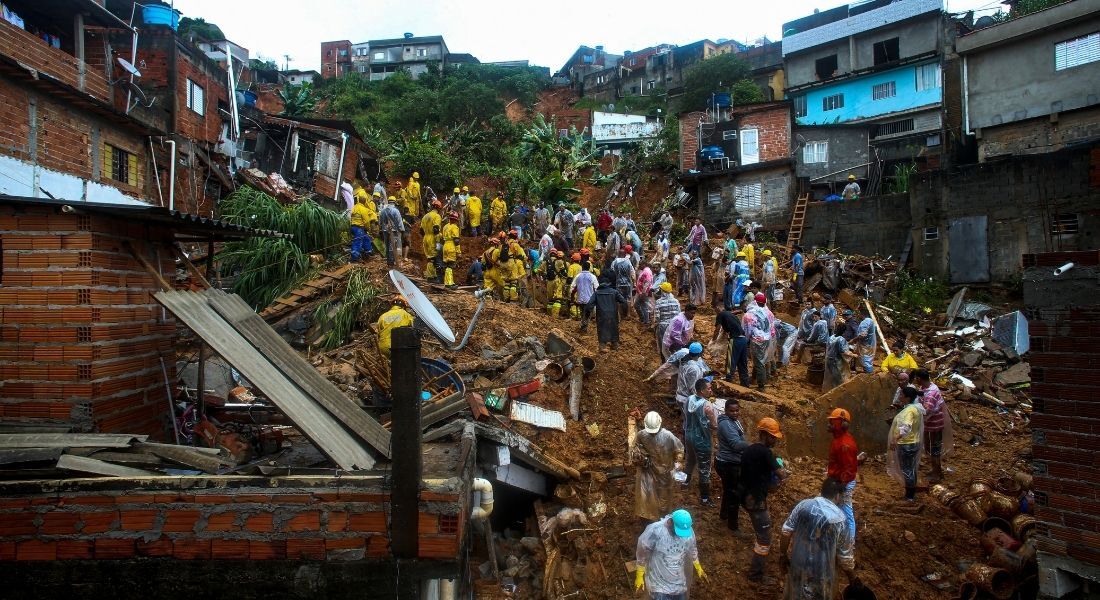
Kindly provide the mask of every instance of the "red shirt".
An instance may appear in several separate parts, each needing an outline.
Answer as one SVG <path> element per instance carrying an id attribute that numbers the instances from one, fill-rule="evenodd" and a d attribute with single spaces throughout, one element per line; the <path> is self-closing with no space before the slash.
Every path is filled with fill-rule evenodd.
<path id="1" fill-rule="evenodd" d="M 611 217 L 608 213 L 602 213 L 598 215 L 596 223 L 596 228 L 599 230 L 606 231 L 611 229 L 613 219 Z"/>
<path id="2" fill-rule="evenodd" d="M 850 482 L 855 480 L 858 467 L 858 448 L 852 435 L 846 431 L 839 433 L 834 433 L 829 452 L 827 475 L 839 479 L 841 483 L 846 485 Z"/>

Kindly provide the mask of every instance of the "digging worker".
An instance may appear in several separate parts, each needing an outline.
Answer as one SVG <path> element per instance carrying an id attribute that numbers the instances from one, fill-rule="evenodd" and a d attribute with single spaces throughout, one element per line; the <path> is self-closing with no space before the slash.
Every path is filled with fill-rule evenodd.
<path id="1" fill-rule="evenodd" d="M 717 435 L 718 445 L 714 466 L 722 484 L 722 496 L 720 508 L 720 519 L 725 520 L 729 529 L 739 534 L 739 525 L 738 521 L 741 504 L 741 499 L 739 494 L 742 454 L 750 445 L 745 438 L 745 430 L 740 418 L 740 407 L 738 399 L 730 398 L 725 401 L 724 413 L 717 418 Z"/>
<path id="2" fill-rule="evenodd" d="M 702 359 L 703 347 L 700 342 L 692 342 L 686 349 L 688 354 L 679 361 L 677 373 L 677 384 L 675 394 L 675 398 L 683 412 L 687 410 L 687 403 L 689 398 L 696 393 L 696 383 L 706 375 L 707 369 Z M 675 352 L 669 357 L 675 356 Z"/>
<path id="3" fill-rule="evenodd" d="M 489 244 L 482 256 L 482 260 L 484 271 L 484 288 L 488 289 L 496 293 L 503 298 L 504 292 L 504 285 L 503 276 L 501 271 L 500 260 L 502 251 L 500 238 L 495 236 L 488 239 Z"/>
<path id="4" fill-rule="evenodd" d="M 470 195 L 466 202 L 466 221 L 471 235 L 476 237 L 481 234 L 481 223 L 483 211 L 483 206 L 482 199 L 476 195 Z"/>
<path id="5" fill-rule="evenodd" d="M 697 310 L 696 304 L 687 304 L 682 312 L 674 317 L 669 323 L 662 340 L 663 352 L 666 356 L 690 344 L 694 334 L 694 320 Z"/>
<path id="6" fill-rule="evenodd" d="M 868 307 L 865 305 L 860 307 L 860 313 L 861 319 L 857 327 L 856 335 L 857 349 L 864 372 L 871 373 L 874 371 L 873 361 L 877 350 L 877 345 L 878 341 L 876 328 Z"/>
<path id="7" fill-rule="evenodd" d="M 448 222 L 443 227 L 441 232 L 442 244 L 442 259 L 444 267 L 444 273 L 443 282 L 445 286 L 452 288 L 456 287 L 453 270 L 461 253 L 460 237 L 462 233 L 458 224 L 459 216 L 457 212 L 453 211 L 448 214 Z"/>
<path id="8" fill-rule="evenodd" d="M 851 414 L 844 408 L 835 408 L 828 417 L 829 428 L 833 436 L 828 457 L 827 476 L 838 480 L 843 486 L 841 501 L 839 505 L 844 514 L 847 521 L 848 533 L 851 537 L 850 543 L 854 545 L 856 526 L 853 503 L 853 498 L 859 461 L 858 457 L 859 453 L 857 445 L 854 438 L 849 431 L 851 420 Z"/>
<path id="9" fill-rule="evenodd" d="M 904 342 L 899 340 L 893 344 L 893 352 L 888 355 L 881 363 L 881 370 L 884 372 L 910 372 L 917 369 L 918 366 L 914 358 L 906 352 Z"/>
<path id="10" fill-rule="evenodd" d="M 393 305 L 390 310 L 382 314 L 375 323 L 378 333 L 378 348 L 382 355 L 389 358 L 392 338 L 392 332 L 394 328 L 412 326 L 415 318 L 405 309 L 408 305 L 404 297 L 399 296 L 394 299 Z"/>
<path id="11" fill-rule="evenodd" d="M 437 199 L 432 201 L 431 208 L 421 219 L 420 227 L 422 238 L 422 245 L 425 257 L 424 278 L 430 281 L 436 281 L 439 276 L 442 265 L 440 259 L 441 242 L 439 238 L 442 226 L 440 212 L 443 204 Z"/>
<path id="12" fill-rule="evenodd" d="M 632 249 L 630 245 L 626 245 L 619 249 L 619 256 L 612 261 L 610 268 L 609 273 L 614 279 L 616 290 L 625 298 L 629 301 L 631 300 L 635 281 L 637 276 L 635 269 L 629 258 L 630 253 Z M 625 320 L 629 312 L 629 305 L 625 308 L 620 310 L 620 319 Z"/>
<path id="13" fill-rule="evenodd" d="M 570 285 L 570 297 L 574 306 L 580 306 L 580 333 L 586 333 L 589 319 L 592 315 L 594 308 L 592 300 L 599 283 L 597 277 L 590 271 L 591 267 L 588 262 L 580 262 L 581 270 L 573 279 Z"/>
<path id="14" fill-rule="evenodd" d="M 676 483 L 673 475 L 677 464 L 684 460 L 684 446 L 676 436 L 662 426 L 662 418 L 656 411 L 650 411 L 644 417 L 643 430 L 636 435 L 633 458 L 636 466 L 635 497 L 635 515 L 648 523 L 658 520 L 661 515 L 668 514 L 675 498 Z"/>
<path id="15" fill-rule="evenodd" d="M 559 204 L 558 209 L 553 219 L 553 225 L 558 228 L 562 235 L 569 250 L 574 248 L 575 216 L 564 203 Z"/>
<path id="16" fill-rule="evenodd" d="M 842 483 L 833 477 L 828 477 L 823 483 L 818 497 L 802 500 L 795 507 L 783 525 L 780 549 L 780 561 L 787 569 L 784 600 L 834 600 L 837 596 L 836 565 L 844 572 L 854 588 L 862 585 L 854 574 L 855 564 L 852 539 L 842 511 L 838 508 L 843 492 Z"/>
<path id="17" fill-rule="evenodd" d="M 743 328 L 749 338 L 751 356 L 753 363 L 753 370 L 759 389 L 764 390 L 768 377 L 768 368 L 767 363 L 769 350 L 776 333 L 774 318 L 766 307 L 766 298 L 764 294 L 758 292 L 754 298 L 755 302 L 746 312 L 742 319 Z"/>
<path id="18" fill-rule="evenodd" d="M 822 386 L 823 393 L 828 391 L 840 385 L 846 381 L 850 371 L 848 360 L 857 356 L 851 349 L 847 341 L 843 335 L 837 334 L 829 337 L 826 344 L 825 365 Z"/>
<path id="19" fill-rule="evenodd" d="M 372 247 L 372 242 L 367 231 L 369 211 L 364 200 L 365 196 L 356 198 L 349 217 L 351 234 L 350 258 L 352 262 L 358 261 L 371 253 Z"/>
<path id="20" fill-rule="evenodd" d="M 920 391 L 913 387 L 905 387 L 901 389 L 904 406 L 893 419 L 888 439 L 887 463 L 887 472 L 904 485 L 905 493 L 904 499 L 910 503 L 915 500 L 924 423 L 924 408 L 921 402 Z"/>
<path id="21" fill-rule="evenodd" d="M 737 371 L 740 385 L 748 387 L 751 383 L 748 368 L 748 341 L 741 321 L 731 310 L 723 310 L 716 315 L 714 333 L 711 342 L 716 342 L 723 332 L 728 336 L 725 375 L 726 381 L 733 382 L 733 373 Z"/>
<path id="22" fill-rule="evenodd" d="M 699 560 L 697 544 L 692 527 L 692 517 L 685 509 L 679 509 L 658 521 L 647 526 L 638 540 L 636 551 L 635 592 L 646 589 L 651 600 L 687 600 L 689 593 L 688 562 L 693 566 L 696 576 L 706 582 L 707 578 Z"/>
<path id="23" fill-rule="evenodd" d="M 680 303 L 674 294 L 671 282 L 663 281 L 657 288 L 657 293 L 654 308 L 653 320 L 656 324 L 655 335 L 658 352 L 662 360 L 667 360 L 669 353 L 664 343 L 664 337 L 669 326 L 674 318 L 681 313 Z"/>
<path id="24" fill-rule="evenodd" d="M 683 423 L 686 454 L 685 472 L 687 476 L 684 486 L 690 486 L 693 473 L 697 468 L 699 475 L 698 483 L 700 495 L 700 501 L 703 506 L 710 506 L 710 481 L 712 448 L 712 431 L 717 428 L 717 411 L 708 399 L 711 394 L 711 384 L 707 377 L 703 377 L 696 380 L 694 388 L 696 392 L 688 397 L 685 406 Z"/>
<path id="25" fill-rule="evenodd" d="M 395 196 L 390 196 L 389 201 L 384 204 L 380 212 L 379 221 L 385 249 L 387 264 L 395 267 L 397 257 L 402 253 L 402 236 L 405 230 L 404 221 L 396 204 Z"/>
<path id="26" fill-rule="evenodd" d="M 405 189 L 405 193 L 406 205 L 405 203 L 406 214 L 411 218 L 416 218 L 420 215 L 421 197 L 421 187 L 419 181 L 419 172 L 413 172 Z"/>
<path id="27" fill-rule="evenodd" d="M 600 281 L 599 286 L 588 303 L 595 308 L 598 343 L 601 349 L 605 344 L 609 344 L 612 350 L 617 350 L 619 345 L 619 311 L 621 306 L 628 306 L 628 301 L 620 292 L 611 285 L 610 277 L 604 276 Z"/>
<path id="28" fill-rule="evenodd" d="M 942 457 L 946 450 L 945 441 L 949 439 L 949 431 L 950 421 L 946 404 L 941 392 L 937 385 L 931 380 L 929 371 L 925 369 L 919 369 L 910 373 L 912 382 L 921 393 L 921 403 L 924 409 L 923 430 L 923 441 L 925 452 L 929 455 L 931 464 L 931 473 L 928 478 L 929 483 L 937 483 L 943 480 Z"/>
<path id="29" fill-rule="evenodd" d="M 771 539 L 771 519 L 768 511 L 767 500 L 771 488 L 776 482 L 784 479 L 789 475 L 781 462 L 771 450 L 783 437 L 778 421 L 773 418 L 766 417 L 757 422 L 758 440 L 743 451 L 741 465 L 741 496 L 742 503 L 749 515 L 756 538 L 748 578 L 751 581 L 767 586 L 775 586 L 776 580 L 765 575 L 767 557 L 770 553 Z"/>

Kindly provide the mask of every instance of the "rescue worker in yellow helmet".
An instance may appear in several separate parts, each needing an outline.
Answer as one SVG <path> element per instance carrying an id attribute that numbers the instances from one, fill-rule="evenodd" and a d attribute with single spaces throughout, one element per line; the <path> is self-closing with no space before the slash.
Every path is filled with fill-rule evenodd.
<path id="1" fill-rule="evenodd" d="M 595 254 L 597 245 L 597 235 L 596 228 L 591 225 L 585 226 L 585 228 L 582 238 L 582 248 L 586 249 L 591 253 Z"/>
<path id="2" fill-rule="evenodd" d="M 504 221 L 508 214 L 507 203 L 501 198 L 498 192 L 490 204 L 489 211 L 490 222 L 492 227 L 492 233 L 504 230 Z"/>
<path id="3" fill-rule="evenodd" d="M 580 262 L 582 255 L 578 252 L 573 252 L 570 258 L 570 261 L 567 267 L 566 274 L 565 289 L 571 289 L 573 280 L 580 274 L 582 268 Z M 578 304 L 570 302 L 569 314 L 572 319 L 579 319 L 581 310 Z"/>
<path id="4" fill-rule="evenodd" d="M 482 260 L 484 268 L 483 278 L 485 288 L 495 292 L 498 296 L 503 297 L 504 283 L 499 264 L 501 256 L 501 240 L 497 237 L 490 237 L 489 244 L 482 256 Z"/>
<path id="5" fill-rule="evenodd" d="M 507 233 L 508 247 L 508 253 L 511 258 L 510 275 L 505 274 L 506 285 L 505 287 L 507 295 L 505 300 L 514 301 L 519 301 L 519 290 L 522 286 L 526 290 L 526 285 L 520 286 L 521 282 L 525 280 L 527 276 L 527 257 L 522 245 L 518 239 L 518 233 L 513 229 Z"/>
<path id="6" fill-rule="evenodd" d="M 406 187 L 405 208 L 407 215 L 414 219 L 420 216 L 421 194 L 421 189 L 419 181 L 419 172 L 413 172 Z"/>
<path id="7" fill-rule="evenodd" d="M 431 209 L 421 220 L 420 226 L 422 238 L 422 243 L 425 259 L 424 277 L 430 281 L 438 281 L 442 265 L 440 260 L 441 248 L 440 234 L 441 230 L 441 217 L 439 213 L 442 203 L 437 199 L 432 201 Z"/>
<path id="8" fill-rule="evenodd" d="M 378 348 L 382 355 L 389 357 L 392 339 L 392 330 L 399 327 L 411 326 L 414 322 L 414 317 L 406 310 L 407 302 L 403 297 L 397 296 L 391 309 L 380 316 L 376 323 L 378 334 Z"/>
<path id="9" fill-rule="evenodd" d="M 452 211 L 448 215 L 448 220 L 447 224 L 443 226 L 441 233 L 442 241 L 442 259 L 444 266 L 444 274 L 443 281 L 444 285 L 452 288 L 456 287 L 453 270 L 458 258 L 461 254 L 460 237 L 461 233 L 457 224 L 459 217 L 457 212 Z"/>
<path id="10" fill-rule="evenodd" d="M 475 195 L 471 194 L 467 200 L 466 205 L 466 221 L 469 228 L 470 234 L 476 237 L 480 235 L 480 229 L 482 217 L 483 206 L 481 198 Z"/>
<path id="11" fill-rule="evenodd" d="M 351 237 L 350 260 L 354 262 L 364 259 L 372 252 L 373 242 L 367 230 L 368 221 L 370 213 L 365 201 L 366 193 L 361 196 L 357 196 L 349 216 Z"/>
<path id="12" fill-rule="evenodd" d="M 379 219 L 378 206 L 382 201 L 382 195 L 378 192 L 373 192 L 372 197 L 368 199 L 365 203 L 368 210 L 368 215 L 366 227 L 373 237 L 378 237 L 378 227 Z"/>
<path id="13" fill-rule="evenodd" d="M 553 249 L 543 266 L 546 283 L 547 305 L 547 312 L 550 316 L 555 317 L 559 315 L 561 307 L 564 301 L 564 283 L 561 271 L 564 265 L 561 259 L 562 254 L 561 250 Z"/>

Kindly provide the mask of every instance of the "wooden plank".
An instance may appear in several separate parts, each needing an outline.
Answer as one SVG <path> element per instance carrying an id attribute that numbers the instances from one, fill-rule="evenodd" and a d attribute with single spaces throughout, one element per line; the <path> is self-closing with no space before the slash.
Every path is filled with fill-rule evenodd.
<path id="1" fill-rule="evenodd" d="M 261 318 L 240 298 L 215 289 L 205 291 L 204 295 L 213 309 L 287 377 L 359 438 L 366 442 L 385 457 L 390 458 L 390 433 L 381 424 L 366 413 L 298 354 Z"/>
<path id="2" fill-rule="evenodd" d="M 0 434 L 0 448 L 63 448 L 76 447 L 121 448 L 129 447 L 134 441 L 144 441 L 149 437 L 144 435 L 80 433 L 38 433 L 34 434 Z"/>
<path id="3" fill-rule="evenodd" d="M 376 460 L 341 424 L 291 381 L 272 363 L 261 354 L 211 307 L 206 303 L 206 296 L 191 292 L 172 291 L 156 293 L 155 298 L 173 313 L 275 403 L 310 441 L 324 454 L 340 467 L 346 470 L 371 469 Z"/>
<path id="4" fill-rule="evenodd" d="M 869 301 L 865 299 L 864 304 L 868 311 L 870 317 L 875 326 L 876 332 L 879 339 L 881 349 L 888 355 L 890 354 L 890 349 L 884 334 L 873 309 Z"/>
<path id="5" fill-rule="evenodd" d="M 144 477 L 159 476 L 161 474 L 113 464 L 92 458 L 65 454 L 59 457 L 56 464 L 57 468 L 101 475 L 120 477 Z"/>
<path id="6" fill-rule="evenodd" d="M 218 474 L 226 463 L 222 460 L 207 453 L 197 451 L 198 449 L 185 446 L 177 446 L 165 444 L 146 444 L 141 443 L 134 445 L 137 452 L 146 453 L 186 466 L 201 470 L 209 474 Z"/>
<path id="7" fill-rule="evenodd" d="M 421 438 L 422 442 L 431 442 L 463 431 L 466 422 L 462 420 L 456 420 L 449 423 L 424 433 Z"/>

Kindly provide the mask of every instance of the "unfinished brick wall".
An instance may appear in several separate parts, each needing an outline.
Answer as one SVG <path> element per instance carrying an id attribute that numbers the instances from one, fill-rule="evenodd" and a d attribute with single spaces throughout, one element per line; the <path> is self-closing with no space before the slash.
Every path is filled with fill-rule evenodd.
<path id="1" fill-rule="evenodd" d="M 28 67 L 60 81 L 68 87 L 84 92 L 102 102 L 112 103 L 111 89 L 105 76 L 103 69 L 88 65 L 71 54 L 48 45 L 34 35 L 0 18 L 0 54 L 9 57 Z"/>
<path id="2" fill-rule="evenodd" d="M 699 149 L 699 126 L 706 114 L 702 112 L 688 112 L 680 115 L 679 120 L 680 142 L 679 149 L 680 171 L 698 170 L 697 160 Z"/>
<path id="3" fill-rule="evenodd" d="M 379 489 L 349 487 L 313 489 L 270 489 L 255 484 L 251 487 L 186 492 L 163 489 L 136 489 L 81 493 L 43 493 L 0 497 L 0 561 L 119 559 L 170 557 L 179 560 L 203 560 L 216 559 L 345 561 L 390 558 L 388 530 L 389 496 Z M 456 559 L 466 518 L 458 494 L 423 491 L 419 523 L 419 557 L 423 559 Z M 293 485 L 292 481 L 282 480 L 282 485 Z"/>
<path id="4" fill-rule="evenodd" d="M 61 212 L 57 207 L 32 207 L 0 203 L 0 419 L 12 422 L 66 425 L 76 431 L 123 432 L 163 437 L 166 431 L 167 403 L 160 359 L 164 359 L 170 375 L 174 370 L 173 342 L 176 324 L 151 297 L 157 289 L 152 278 L 124 247 L 126 241 L 135 242 L 152 264 L 159 261 L 161 273 L 175 276 L 174 260 L 168 248 L 172 236 L 168 231 L 121 219 Z"/>
<path id="5" fill-rule="evenodd" d="M 1029 322 L 1031 350 L 1027 357 L 1031 367 L 1030 393 L 1034 410 L 1031 421 L 1034 463 L 1035 516 L 1042 521 L 1039 530 L 1040 567 L 1044 567 L 1044 556 L 1079 561 L 1098 574 L 1100 566 L 1100 404 L 1096 403 L 1095 385 L 1100 378 L 1100 251 L 1025 255 L 1024 292 Z M 1061 276 L 1053 276 L 1053 270 L 1067 262 L 1073 262 L 1078 266 Z M 1074 564 L 1055 559 L 1058 564 Z"/>
<path id="6" fill-rule="evenodd" d="M 357 177 L 360 154 L 365 150 L 354 140 L 349 139 L 346 149 L 341 177 L 343 181 L 350 182 Z M 335 179 L 321 173 L 316 173 L 314 179 L 314 192 L 328 199 L 332 199 L 336 191 L 337 184 Z M 336 145 L 339 152 L 340 140 L 331 140 Z M 338 200 L 339 204 L 343 200 Z"/>
<path id="7" fill-rule="evenodd" d="M 791 158 L 791 119 L 790 104 L 783 103 L 763 108 L 751 105 L 731 108 L 732 118 L 738 120 L 739 129 L 753 128 L 757 129 L 759 155 L 759 162 L 766 162 Z"/>
<path id="8" fill-rule="evenodd" d="M 228 107 L 227 73 L 197 50 L 191 50 L 190 53 L 180 50 L 177 65 L 177 88 L 176 93 L 179 110 L 175 129 L 178 134 L 197 142 L 217 143 L 221 136 L 223 121 L 218 110 L 219 103 Z M 202 115 L 187 106 L 188 83 L 189 78 L 204 89 L 205 109 Z"/>

